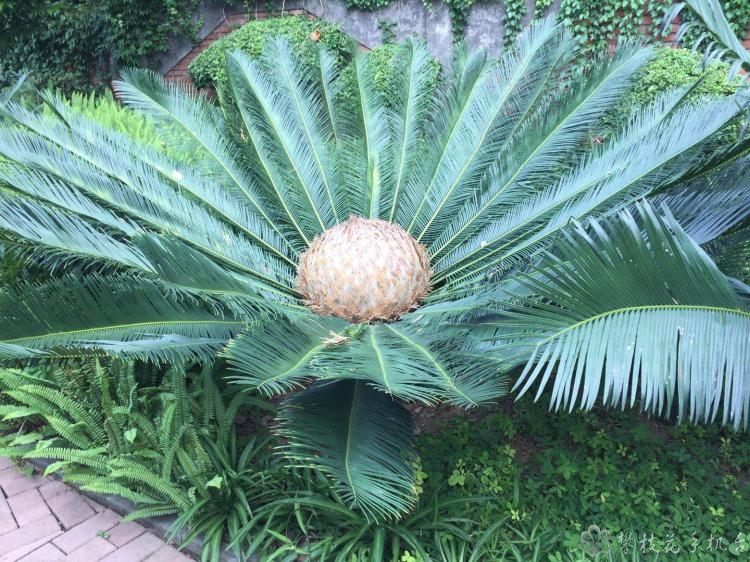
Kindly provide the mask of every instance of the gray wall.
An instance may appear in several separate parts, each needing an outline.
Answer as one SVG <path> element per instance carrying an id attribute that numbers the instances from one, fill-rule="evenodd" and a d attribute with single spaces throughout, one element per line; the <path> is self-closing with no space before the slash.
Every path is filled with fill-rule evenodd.
<path id="1" fill-rule="evenodd" d="M 374 11 L 346 9 L 345 0 L 290 0 L 283 3 L 284 9 L 304 8 L 321 19 L 341 24 L 343 30 L 368 48 L 381 44 L 381 33 L 377 25 L 380 19 L 396 23 L 395 29 L 398 40 L 415 34 L 425 38 L 434 56 L 446 63 L 450 58 L 452 39 L 450 18 L 447 6 L 439 0 L 433 0 L 428 10 L 422 0 L 394 0 L 384 8 Z M 503 4 L 501 0 L 489 0 L 477 3 L 471 8 L 465 35 L 470 46 L 487 48 L 494 56 L 501 51 L 503 32 Z M 202 0 L 194 17 L 204 19 L 204 25 L 198 37 L 203 38 L 215 28 L 226 15 L 243 11 L 245 6 L 241 3 L 231 8 L 218 7 L 209 0 Z M 160 72 L 165 72 L 171 68 L 189 52 L 192 46 L 188 42 L 174 40 L 169 54 L 161 58 Z M 258 5 L 260 11 L 266 10 L 269 5 L 282 9 L 282 3 L 276 0 Z M 527 0 L 527 21 L 533 13 L 534 0 Z M 552 6 L 560 4 L 558 0 Z"/>

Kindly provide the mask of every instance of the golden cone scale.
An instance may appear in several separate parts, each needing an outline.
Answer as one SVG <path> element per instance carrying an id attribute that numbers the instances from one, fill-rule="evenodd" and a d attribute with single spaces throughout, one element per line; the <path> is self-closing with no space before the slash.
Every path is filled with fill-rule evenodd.
<path id="1" fill-rule="evenodd" d="M 347 220 L 327 230 L 315 238 L 301 256 L 297 271 L 297 288 L 310 308 L 320 315 L 334 315 L 353 322 L 390 321 L 416 307 L 429 291 L 430 269 L 426 248 L 417 242 L 400 226 L 381 220 L 352 216 Z"/>

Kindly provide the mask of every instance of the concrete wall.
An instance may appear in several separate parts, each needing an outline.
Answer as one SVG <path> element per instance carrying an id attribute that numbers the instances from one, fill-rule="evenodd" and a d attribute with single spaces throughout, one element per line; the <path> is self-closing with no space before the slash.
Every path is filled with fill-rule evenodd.
<path id="1" fill-rule="evenodd" d="M 434 56 L 444 62 L 449 61 L 452 48 L 451 22 L 447 6 L 443 2 L 433 0 L 428 9 L 422 0 L 394 0 L 384 8 L 374 11 L 346 9 L 345 0 L 292 0 L 283 2 L 275 0 L 262 3 L 263 12 L 274 6 L 278 9 L 290 10 L 302 8 L 324 20 L 341 24 L 343 30 L 368 48 L 381 44 L 381 33 L 378 26 L 380 19 L 395 23 L 397 39 L 402 39 L 410 35 L 418 35 L 425 38 Z M 501 51 L 503 32 L 503 2 L 496 0 L 488 0 L 474 5 L 470 10 L 468 23 L 465 34 L 470 46 L 486 48 L 495 55 Z M 232 20 L 232 15 L 245 12 L 244 2 L 230 7 L 220 7 L 208 0 L 202 0 L 195 15 L 195 19 L 203 18 L 204 24 L 198 36 L 201 41 L 219 26 Z M 163 74 L 173 68 L 189 54 L 194 45 L 184 40 L 172 40 L 170 51 L 160 59 L 159 71 Z M 528 0 L 527 21 L 533 13 L 533 0 Z"/>

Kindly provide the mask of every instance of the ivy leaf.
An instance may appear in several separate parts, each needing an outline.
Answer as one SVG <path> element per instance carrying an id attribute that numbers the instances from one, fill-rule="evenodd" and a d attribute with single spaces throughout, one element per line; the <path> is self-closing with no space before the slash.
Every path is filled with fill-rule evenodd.
<path id="1" fill-rule="evenodd" d="M 133 444 L 136 438 L 137 434 L 137 428 L 133 428 L 129 429 L 124 432 L 124 436 L 126 440 L 128 443 Z"/>

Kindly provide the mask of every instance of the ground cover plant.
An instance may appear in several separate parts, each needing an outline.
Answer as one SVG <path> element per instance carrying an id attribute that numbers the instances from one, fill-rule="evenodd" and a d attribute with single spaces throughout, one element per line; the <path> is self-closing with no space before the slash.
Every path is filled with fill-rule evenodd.
<path id="1" fill-rule="evenodd" d="M 7 363 L 56 362 L 95 355 L 162 363 L 226 360 L 239 386 L 274 395 L 295 391 L 280 407 L 278 428 L 286 457 L 331 479 L 336 499 L 365 523 L 397 520 L 416 508 L 420 494 L 420 472 L 407 403 L 446 404 L 472 408 L 503 396 L 514 374 L 520 392 L 553 385 L 550 401 L 557 408 L 639 405 L 653 414 L 743 427 L 748 416 L 748 287 L 726 273 L 748 262 L 743 250 L 729 257 L 719 249 L 748 233 L 748 141 L 736 125 L 748 102 L 742 90 L 732 98 L 691 98 L 689 89 L 666 92 L 649 105 L 637 108 L 623 129 L 599 141 L 600 120 L 618 103 L 651 52 L 630 44 L 595 61 L 587 73 L 570 75 L 577 44 L 566 29 L 547 19 L 533 25 L 498 62 L 479 52 L 459 52 L 443 84 L 436 84 L 427 47 L 410 40 L 401 58 L 400 98 L 388 106 L 374 86 L 367 56 L 354 58 L 357 103 L 342 103 L 337 94 L 344 83 L 334 56 L 321 51 L 319 72 L 297 61 L 287 41 L 273 40 L 255 61 L 237 52 L 228 61 L 230 96 L 220 108 L 167 84 L 151 73 L 132 70 L 116 87 L 122 99 L 157 122 L 181 131 L 181 146 L 197 158 L 190 165 L 76 113 L 59 96 L 43 95 L 52 113 L 35 113 L 11 101 L 3 107 L 0 221 L 5 243 L 39 270 L 33 282 L 15 282 L 0 292 L 0 352 Z M 216 462 L 235 458 L 220 449 Z"/>

